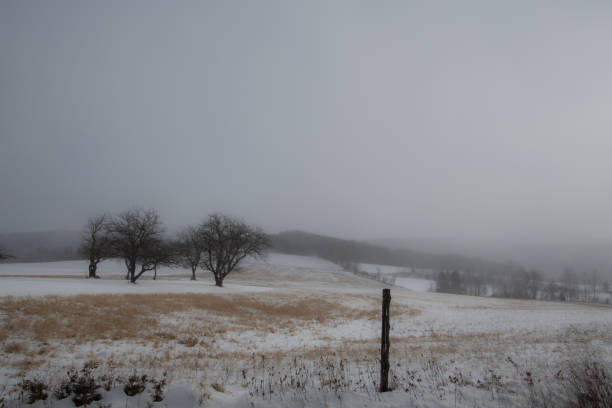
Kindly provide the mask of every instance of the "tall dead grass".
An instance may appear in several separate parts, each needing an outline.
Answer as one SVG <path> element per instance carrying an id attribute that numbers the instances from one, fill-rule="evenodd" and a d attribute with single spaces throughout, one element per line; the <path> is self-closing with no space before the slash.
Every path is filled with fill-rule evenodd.
<path id="1" fill-rule="evenodd" d="M 36 298 L 5 298 L 0 301 L 0 311 L 4 316 L 1 327 L 4 338 L 23 338 L 43 342 L 69 339 L 77 343 L 95 340 L 112 340 L 129 339 L 150 340 L 162 337 L 177 337 L 176 329 L 181 321 L 185 321 L 187 326 L 197 317 L 196 321 L 206 323 L 214 333 L 222 333 L 225 322 L 256 329 L 283 328 L 306 322 L 326 323 L 337 318 L 356 319 L 378 314 L 378 310 L 366 311 L 353 309 L 342 304 L 338 299 L 327 296 L 269 294 L 261 295 L 246 294 L 234 295 L 180 294 L 132 294 L 128 295 L 101 295 L 51 296 Z M 183 319 L 175 313 L 190 313 L 189 318 Z"/>

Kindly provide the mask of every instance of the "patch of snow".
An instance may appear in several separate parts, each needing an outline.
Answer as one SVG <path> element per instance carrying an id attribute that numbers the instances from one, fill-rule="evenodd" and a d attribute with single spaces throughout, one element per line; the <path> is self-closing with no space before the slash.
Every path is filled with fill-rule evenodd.
<path id="1" fill-rule="evenodd" d="M 216 294 L 227 293 L 256 292 L 263 292 L 273 290 L 266 287 L 229 284 L 225 284 L 222 288 L 216 287 L 212 281 L 192 281 L 188 279 L 178 280 L 138 280 L 136 284 L 132 284 L 124 280 L 96 279 L 29 278 L 25 277 L 5 277 L 0 279 L 0 296 L 33 296 L 56 295 L 99 294 L 131 294 L 170 293 L 212 293 Z"/>
<path id="2" fill-rule="evenodd" d="M 394 284 L 397 286 L 408 289 L 418 292 L 427 292 L 432 291 L 432 288 L 435 288 L 435 281 L 420 278 L 406 277 L 397 277 Z"/>
<path id="3" fill-rule="evenodd" d="M 88 260 L 72 260 L 70 261 L 44 262 L 34 263 L 0 263 L 0 276 L 77 276 L 88 277 Z M 110 277 L 124 277 L 126 274 L 126 268 L 124 262 L 118 259 L 108 259 L 99 263 L 97 273 L 101 278 Z M 185 268 L 160 266 L 157 272 L 157 276 L 191 276 L 191 271 Z M 143 276 L 153 276 L 153 271 L 147 273 Z"/>
<path id="4" fill-rule="evenodd" d="M 366 272 L 370 274 L 396 274 L 404 272 L 410 272 L 410 268 L 397 266 L 387 265 L 370 264 L 364 263 L 358 263 L 358 270 L 361 271 Z"/>
<path id="5" fill-rule="evenodd" d="M 264 259 L 257 259 L 249 258 L 245 260 L 244 265 L 271 265 L 280 267 L 303 268 L 332 271 L 342 271 L 341 267 L 327 260 L 313 256 L 306 256 L 285 254 L 269 252 Z"/>

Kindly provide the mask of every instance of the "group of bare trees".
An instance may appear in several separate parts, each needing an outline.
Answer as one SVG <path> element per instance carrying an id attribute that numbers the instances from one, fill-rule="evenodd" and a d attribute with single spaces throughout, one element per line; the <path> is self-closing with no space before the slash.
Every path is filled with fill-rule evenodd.
<path id="1" fill-rule="evenodd" d="M 451 272 L 447 272 L 443 271 L 438 273 L 436 279 L 436 287 L 438 292 L 462 294 L 477 296 L 488 296 L 490 295 L 500 297 L 526 299 L 538 299 L 542 298 L 542 289 L 544 284 L 542 274 L 535 270 L 528 270 L 519 268 L 511 273 L 478 273 L 471 271 L 461 271 L 455 270 Z"/>
<path id="2" fill-rule="evenodd" d="M 609 282 L 601 279 L 597 269 L 580 273 L 576 272 L 572 268 L 566 267 L 563 271 L 558 282 L 548 282 L 543 291 L 543 298 L 551 300 L 569 301 L 592 302 L 597 302 L 603 300 L 609 302 L 609 298 L 607 294 L 611 293 Z"/>
<path id="3" fill-rule="evenodd" d="M 565 269 L 559 280 L 545 279 L 541 273 L 535 270 L 527 270 L 520 268 L 511 273 L 477 273 L 470 271 L 440 271 L 436 277 L 436 288 L 437 292 L 473 295 L 478 296 L 490 296 L 529 299 L 536 299 L 560 301 L 609 302 L 610 285 L 606 282 L 599 279 L 599 275 L 596 270 L 580 275 L 568 268 Z"/>
<path id="4" fill-rule="evenodd" d="M 532 270 L 518 269 L 512 273 L 507 274 L 491 273 L 480 273 L 467 270 L 463 271 L 455 270 L 451 272 L 442 271 L 437 274 L 436 281 L 436 288 L 438 292 L 448 293 L 463 294 L 475 296 L 486 296 L 491 295 L 501 297 L 529 299 L 538 299 L 542 284 L 542 276 L 538 271 Z"/>
<path id="5" fill-rule="evenodd" d="M 126 279 L 133 283 L 148 271 L 153 271 L 155 280 L 157 273 L 157 268 L 162 265 L 185 267 L 191 269 L 191 279 L 195 281 L 198 268 L 212 272 L 217 286 L 222 286 L 224 278 L 237 267 L 240 262 L 248 256 L 263 256 L 268 244 L 267 236 L 259 229 L 248 225 L 239 219 L 220 214 L 210 215 L 206 221 L 196 226 L 185 227 L 174 240 L 165 237 L 160 218 L 155 210 L 133 209 L 114 216 L 102 215 L 90 218 L 86 226 L 80 251 L 89 261 L 89 278 L 97 278 L 97 266 L 103 259 L 114 258 L 123 259 L 126 267 Z"/>

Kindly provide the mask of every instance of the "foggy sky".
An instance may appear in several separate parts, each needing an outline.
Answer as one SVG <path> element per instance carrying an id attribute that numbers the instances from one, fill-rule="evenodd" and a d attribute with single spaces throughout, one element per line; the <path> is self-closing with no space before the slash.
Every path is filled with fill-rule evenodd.
<path id="1" fill-rule="evenodd" d="M 607 1 L 501 2 L 316 1 L 1 1 L 0 10 L 0 232 L 81 228 L 87 217 L 103 211 L 116 212 L 137 206 L 158 209 L 168 229 L 199 221 L 215 210 L 238 216 L 271 232 L 294 228 L 355 239 L 420 236 L 477 239 L 548 240 L 553 239 L 612 238 L 612 2 Z"/>

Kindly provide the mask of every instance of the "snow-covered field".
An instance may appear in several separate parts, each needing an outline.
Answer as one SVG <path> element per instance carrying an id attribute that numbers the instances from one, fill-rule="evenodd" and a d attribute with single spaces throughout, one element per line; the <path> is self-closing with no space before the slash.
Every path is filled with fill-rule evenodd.
<path id="1" fill-rule="evenodd" d="M 435 282 L 431 277 L 435 276 L 435 272 L 430 269 L 411 268 L 388 265 L 380 265 L 374 264 L 360 263 L 355 266 L 360 275 L 366 275 L 382 282 L 387 282 L 394 285 L 419 292 L 435 291 Z"/>
<path id="2" fill-rule="evenodd" d="M 399 277 L 395 279 L 394 284 L 397 286 L 419 292 L 427 292 L 435 290 L 435 281 L 426 279 L 410 277 Z"/>
<path id="3" fill-rule="evenodd" d="M 70 261 L 63 261 L 40 263 L 0 263 L 0 276 L 32 276 L 87 277 L 88 265 L 88 261 L 84 260 L 74 260 Z M 120 278 L 125 276 L 126 272 L 124 263 L 119 260 L 112 259 L 101 262 L 98 266 L 97 274 L 104 278 Z M 162 277 L 175 276 L 183 276 L 188 278 L 191 274 L 189 270 L 182 268 L 171 268 L 163 266 L 158 268 L 158 276 Z M 150 278 L 153 274 L 150 274 L 145 277 Z"/>
<path id="4" fill-rule="evenodd" d="M 428 293 L 431 280 L 400 276 L 392 288 L 391 327 L 392 393 L 377 393 L 381 284 L 349 273 L 332 263 L 316 258 L 271 253 L 266 260 L 250 260 L 228 278 L 224 289 L 213 286 L 211 276 L 199 271 L 197 281 L 189 281 L 190 271 L 178 268 L 162 268 L 155 281 L 148 276 L 134 285 L 124 281 L 123 263 L 111 260 L 100 265 L 101 280 L 86 280 L 87 262 L 79 261 L 30 264 L 0 264 L 0 406 L 24 406 L 32 383 L 48 385 L 48 400 L 37 402 L 38 406 L 71 407 L 76 391 L 66 386 L 66 371 L 74 368 L 77 379 L 99 382 L 100 403 L 119 407 L 134 406 L 321 407 L 325 406 L 436 407 L 538 406 L 538 401 L 555 397 L 559 407 L 572 396 L 566 378 L 586 362 L 596 361 L 609 371 L 612 364 L 612 308 L 606 306 L 502 299 Z M 140 381 L 144 391 L 128 397 L 123 389 Z M 159 402 L 151 402 L 163 377 L 164 399 Z M 71 391 L 71 398 L 58 399 L 62 389 Z"/>
<path id="5" fill-rule="evenodd" d="M 139 280 L 137 285 L 128 285 L 124 280 L 114 279 L 105 280 L 44 278 L 40 277 L 5 277 L 0 279 L 0 296 L 34 296 L 57 295 L 94 294 L 143 294 L 166 293 L 233 293 L 256 292 L 268 291 L 272 288 L 249 285 L 226 284 L 223 288 L 218 288 L 210 280 L 191 281 L 187 278 L 168 280 Z"/>
<path id="6" fill-rule="evenodd" d="M 415 275 L 432 276 L 437 272 L 432 269 L 414 268 L 389 265 L 370 264 L 364 263 L 358 263 L 358 270 L 366 272 L 371 274 L 394 275 Z"/>

